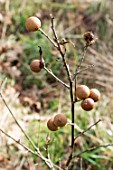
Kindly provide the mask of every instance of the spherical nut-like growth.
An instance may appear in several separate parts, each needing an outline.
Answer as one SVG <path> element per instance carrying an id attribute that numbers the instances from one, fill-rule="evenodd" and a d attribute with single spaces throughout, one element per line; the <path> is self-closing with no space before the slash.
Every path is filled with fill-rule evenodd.
<path id="1" fill-rule="evenodd" d="M 67 121 L 67 117 L 63 114 L 57 114 L 54 118 L 54 124 L 59 127 L 62 127 L 66 125 Z"/>
<path id="2" fill-rule="evenodd" d="M 85 99 L 89 97 L 90 93 L 90 89 L 85 85 L 79 85 L 76 90 L 76 97 L 78 97 L 80 99 Z"/>
<path id="3" fill-rule="evenodd" d="M 89 111 L 93 109 L 94 107 L 94 100 L 90 98 L 86 98 L 88 99 L 83 100 L 81 104 L 81 106 L 84 110 Z"/>
<path id="4" fill-rule="evenodd" d="M 96 89 L 90 89 L 90 96 L 88 96 L 94 100 L 94 102 L 97 102 L 100 98 L 100 92 Z"/>
<path id="5" fill-rule="evenodd" d="M 54 118 L 52 118 L 48 120 L 47 125 L 48 129 L 52 131 L 54 131 L 58 130 L 58 127 L 55 125 L 53 121 L 54 121 Z"/>
<path id="6" fill-rule="evenodd" d="M 40 26 L 41 28 L 41 23 L 40 19 L 36 18 L 38 17 L 32 16 L 30 17 L 26 20 L 26 21 L 25 25 L 27 30 L 30 31 L 35 31 L 39 30 Z"/>
<path id="7" fill-rule="evenodd" d="M 41 70 L 44 66 L 44 63 L 41 61 L 37 59 L 33 59 L 35 60 L 32 60 L 30 64 L 30 68 L 33 72 L 37 73 L 41 71 Z"/>
<path id="8" fill-rule="evenodd" d="M 87 40 L 88 42 L 93 40 L 94 38 L 94 34 L 91 32 L 85 32 L 83 36 L 86 42 Z"/>
<path id="9" fill-rule="evenodd" d="M 95 38 L 94 34 L 91 32 L 86 32 L 86 34 L 85 32 L 83 36 L 87 44 L 87 45 L 91 45 L 95 43 L 95 40 L 98 38 Z"/>

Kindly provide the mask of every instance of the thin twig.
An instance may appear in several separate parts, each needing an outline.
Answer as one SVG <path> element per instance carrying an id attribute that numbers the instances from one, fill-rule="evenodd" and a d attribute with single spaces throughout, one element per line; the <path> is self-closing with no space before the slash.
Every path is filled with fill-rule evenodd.
<path id="1" fill-rule="evenodd" d="M 1 129 L 0 130 L 1 132 L 11 139 L 15 142 L 22 146 L 24 149 L 33 154 L 37 156 L 38 156 L 37 153 L 32 150 L 26 146 L 21 143 L 20 140 L 17 140 L 15 139 L 11 136 L 5 132 Z"/>
<path id="2" fill-rule="evenodd" d="M 16 123 L 22 132 L 31 144 L 37 152 L 37 147 L 35 146 L 33 142 L 30 138 L 25 132 L 16 119 L 13 113 L 9 107 L 2 94 L 2 90 L 4 87 L 7 80 L 6 77 L 2 82 L 0 86 L 0 96 L 3 102 L 10 113 Z"/>
<path id="3" fill-rule="evenodd" d="M 100 118 L 99 120 L 95 122 L 95 123 L 90 126 L 85 130 L 79 134 L 74 138 L 74 141 L 79 137 L 81 136 L 88 131 L 94 126 L 98 124 L 101 120 Z M 74 147 L 73 147 L 70 154 L 66 164 L 66 166 L 70 166 L 69 165 L 72 159 L 72 155 L 73 153 Z"/>
<path id="4" fill-rule="evenodd" d="M 92 147 L 85 150 L 73 156 L 72 159 L 76 157 L 78 157 L 84 153 L 93 151 L 103 147 L 104 148 L 108 147 L 113 146 L 113 143 L 110 144 L 102 145 Z"/>
<path id="5" fill-rule="evenodd" d="M 9 107 L 2 94 L 1 88 L 0 89 L 0 96 L 2 100 L 9 112 L 13 118 L 15 122 L 18 126 L 22 132 L 28 140 L 33 147 L 37 152 L 39 154 L 41 154 L 39 150 L 39 148 L 37 148 L 31 139 L 26 133 L 20 125 L 16 119 L 13 113 Z M 3 81 L 2 82 L 2 83 L 0 87 L 4 86 L 3 85 L 5 80 Z"/>
<path id="6" fill-rule="evenodd" d="M 79 74 L 83 71 L 87 70 L 87 68 L 86 68 L 82 70 L 80 70 L 81 66 L 85 56 L 88 45 L 87 45 L 83 48 L 83 52 L 82 57 L 77 68 L 76 69 L 74 75 L 72 79 L 72 83 L 73 81 L 75 83 L 74 90 L 74 95 L 75 93 L 74 99 L 74 103 L 78 102 L 77 101 L 76 91 L 77 85 L 77 75 Z"/>
<path id="7" fill-rule="evenodd" d="M 83 69 L 78 71 L 77 74 L 77 75 L 81 73 L 82 72 L 87 71 L 85 70 L 92 69 L 95 65 L 93 63 L 92 65 L 88 65 L 87 67 Z"/>
<path id="8" fill-rule="evenodd" d="M 8 137 L 21 146 L 26 150 L 31 153 L 35 155 L 36 156 L 37 156 L 45 162 L 49 168 L 52 168 L 54 170 L 53 166 L 57 167 L 58 169 L 58 166 L 53 164 L 50 159 L 48 159 L 43 156 L 42 155 L 40 151 L 36 152 L 32 150 L 20 142 L 20 140 L 17 140 L 5 132 L 1 129 L 0 130 L 0 131 Z"/>
<path id="9" fill-rule="evenodd" d="M 47 134 L 46 139 L 45 148 L 44 148 L 46 152 L 46 158 L 50 159 L 49 148 L 50 142 L 51 144 L 50 134 Z"/>
<path id="10" fill-rule="evenodd" d="M 31 139 L 26 133 L 20 125 L 16 119 L 13 113 L 7 104 L 0 90 L 0 96 L 3 102 L 7 108 L 13 118 L 15 122 L 18 126 L 22 132 L 31 144 L 36 151 L 37 151 L 37 148 Z"/>
<path id="11" fill-rule="evenodd" d="M 86 54 L 87 48 L 88 46 L 87 45 L 83 48 L 83 52 L 82 57 L 78 66 L 75 71 L 74 75 L 72 79 L 74 82 L 74 80 L 76 77 L 80 69 L 82 63 Z"/>
<path id="12" fill-rule="evenodd" d="M 65 83 L 61 80 L 51 71 L 45 66 L 44 65 L 44 69 L 50 74 L 58 81 L 67 88 L 69 89 L 70 87 Z"/>
<path id="13" fill-rule="evenodd" d="M 51 26 L 53 33 L 53 34 L 55 38 L 55 40 L 57 44 L 57 48 L 59 51 L 62 57 L 63 62 L 66 69 L 69 81 L 71 81 L 70 73 L 69 68 L 69 67 L 66 62 L 64 54 L 61 49 L 61 47 L 59 43 L 57 34 L 55 30 L 54 23 L 54 18 L 51 13 Z"/>
<path id="14" fill-rule="evenodd" d="M 90 126 L 85 130 L 77 135 L 74 140 L 74 141 L 79 137 L 81 136 L 88 131 L 94 126 L 96 125 L 101 121 L 102 121 L 100 118 L 99 120 L 95 122 L 95 123 Z"/>
<path id="15" fill-rule="evenodd" d="M 54 47 L 58 48 L 57 44 L 44 32 L 40 27 L 39 30 L 37 31 L 39 31 L 52 43 Z"/>

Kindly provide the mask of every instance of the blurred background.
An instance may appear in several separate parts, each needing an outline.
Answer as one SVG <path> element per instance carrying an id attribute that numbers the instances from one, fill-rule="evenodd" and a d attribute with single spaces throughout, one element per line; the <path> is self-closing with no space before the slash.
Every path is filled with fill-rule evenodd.
<path id="1" fill-rule="evenodd" d="M 27 18 L 33 15 L 38 17 L 42 22 L 42 28 L 51 38 L 52 36 L 50 17 L 51 12 L 55 18 L 54 22 L 57 33 L 60 39 L 64 38 L 71 41 L 75 45 L 75 49 L 71 43 L 66 44 L 67 54 L 67 60 L 70 66 L 72 72 L 74 72 L 82 53 L 84 44 L 83 35 L 85 31 L 92 31 L 98 39 L 96 43 L 88 49 L 82 68 L 94 64 L 94 67 L 83 72 L 78 76 L 77 83 L 85 84 L 91 88 L 97 88 L 101 93 L 101 99 L 98 103 L 93 111 L 87 112 L 83 111 L 78 102 L 75 108 L 75 135 L 85 129 L 98 120 L 103 119 L 100 123 L 89 131 L 78 141 L 77 145 L 81 145 L 83 149 L 113 142 L 113 91 L 113 9 L 113 0 L 49 0 L 48 2 L 44 0 L 22 0 L 18 1 L 12 0 L 0 0 L 0 84 L 7 76 L 7 81 L 3 90 L 3 94 L 8 105 L 25 131 L 28 133 L 36 145 L 41 149 L 42 153 L 46 156 L 45 150 L 46 138 L 48 134 L 49 134 L 52 141 L 49 147 L 49 150 L 52 161 L 56 164 L 61 165 L 65 164 L 69 150 L 69 146 L 71 135 L 71 129 L 69 125 L 55 132 L 50 132 L 47 128 L 46 123 L 49 117 L 57 113 L 63 113 L 67 115 L 69 121 L 71 121 L 69 94 L 67 89 L 66 89 L 47 73 L 43 70 L 38 74 L 32 73 L 29 67 L 30 62 L 34 59 L 39 58 L 38 46 L 42 47 L 44 57 L 47 68 L 52 70 L 57 76 L 65 82 L 68 83 L 67 77 L 58 51 L 53 48 L 52 44 L 39 32 L 31 33 L 26 30 L 25 26 L 25 22 Z M 30 154 L 25 152 L 25 150 L 4 135 L 0 131 L 0 170 L 35 170 L 46 170 L 48 169 L 41 160 Z M 82 154 L 82 166 L 78 159 L 75 159 L 70 166 L 70 170 L 80 169 L 87 170 L 113 170 L 113 147 L 102 148 L 95 151 Z M 19 139 L 29 147 L 29 144 L 15 123 L 7 109 L 4 105 L 2 100 L 0 98 L 0 128 L 12 136 L 16 139 Z"/>

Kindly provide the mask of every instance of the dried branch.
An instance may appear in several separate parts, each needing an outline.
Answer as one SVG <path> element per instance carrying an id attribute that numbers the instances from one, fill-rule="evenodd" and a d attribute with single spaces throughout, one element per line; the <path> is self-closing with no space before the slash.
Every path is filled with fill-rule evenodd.
<path id="1" fill-rule="evenodd" d="M 49 146 L 51 142 L 50 135 L 51 134 L 47 134 L 46 139 L 45 148 L 44 148 L 46 152 L 46 158 L 50 159 Z"/>
<path id="2" fill-rule="evenodd" d="M 83 48 L 83 52 L 82 57 L 77 68 L 76 69 L 74 75 L 72 79 L 74 81 L 80 69 L 82 63 L 86 54 L 86 53 L 88 46 L 87 45 Z"/>
<path id="3" fill-rule="evenodd" d="M 57 34 L 55 30 L 54 23 L 54 18 L 52 14 L 51 15 L 51 29 L 52 29 L 55 40 L 55 41 L 57 44 L 58 48 L 57 48 L 59 51 L 61 55 L 64 66 L 66 70 L 70 86 L 70 92 L 71 106 L 72 121 L 73 124 L 74 122 L 74 104 L 73 89 L 73 83 L 71 79 L 71 76 L 69 66 L 66 61 L 65 57 L 65 53 L 63 53 L 59 42 Z M 73 147 L 74 141 L 74 126 L 72 126 L 72 130 L 71 134 L 72 132 L 71 137 L 71 147 Z M 66 50 L 65 51 L 66 53 Z"/>
<path id="4" fill-rule="evenodd" d="M 88 131 L 94 126 L 96 125 L 101 121 L 102 121 L 100 118 L 99 120 L 95 122 L 95 123 L 90 126 L 85 130 L 79 134 L 74 138 L 74 140 L 75 142 L 77 138 L 81 136 Z M 66 164 L 67 168 L 68 167 L 73 158 L 72 156 L 74 148 L 75 147 L 73 147 L 70 154 Z"/>
<path id="5" fill-rule="evenodd" d="M 95 122 L 95 123 L 90 126 L 85 130 L 77 135 L 74 140 L 74 141 L 79 137 L 81 136 L 88 131 L 94 126 L 96 125 L 101 121 L 102 121 L 100 118 L 99 120 Z"/>
<path id="6" fill-rule="evenodd" d="M 77 77 L 76 75 L 74 82 L 74 95 L 75 93 L 74 98 L 74 103 L 76 103 L 78 101 L 76 93 L 77 83 Z"/>
<path id="7" fill-rule="evenodd" d="M 38 46 L 39 47 L 40 60 L 42 63 L 44 67 L 44 68 L 48 73 L 51 74 L 56 80 L 59 81 L 60 83 L 63 84 L 66 88 L 69 88 L 69 86 L 61 80 L 51 71 L 45 66 L 44 59 L 42 54 L 42 50 L 40 46 Z M 43 63 L 44 63 L 44 64 Z"/>
<path id="8" fill-rule="evenodd" d="M 55 40 L 55 41 L 57 44 L 57 48 L 59 51 L 62 57 L 63 62 L 66 69 L 69 81 L 71 81 L 70 73 L 69 68 L 69 67 L 66 62 L 64 53 L 62 52 L 60 44 L 58 40 L 58 38 L 57 34 L 55 30 L 54 23 L 54 18 L 52 14 L 50 15 L 51 19 L 51 26 Z"/>
<path id="9" fill-rule="evenodd" d="M 92 65 L 88 65 L 87 67 L 83 69 L 78 71 L 77 74 L 77 75 L 81 73 L 82 72 L 86 71 L 86 70 L 94 68 L 95 65 L 93 63 Z"/>
<path id="10" fill-rule="evenodd" d="M 37 156 L 37 153 L 32 150 L 26 146 L 21 143 L 20 140 L 17 140 L 13 138 L 13 137 L 9 135 L 1 129 L 0 130 L 1 132 L 11 139 L 15 142 L 20 145 L 26 150 L 31 153 Z"/>
<path id="11" fill-rule="evenodd" d="M 22 132 L 28 140 L 35 150 L 37 151 L 37 148 L 31 139 L 26 133 L 20 125 L 16 119 L 13 113 L 7 104 L 0 90 L 0 96 L 3 102 L 10 113 L 13 118 L 15 122 L 18 126 Z"/>
<path id="12" fill-rule="evenodd" d="M 58 48 L 58 47 L 54 41 L 44 32 L 40 27 L 39 30 L 37 31 L 39 31 L 52 43 L 54 47 Z"/>
<path id="13" fill-rule="evenodd" d="M 74 98 L 74 102 L 75 104 L 78 100 L 77 99 L 76 93 L 77 83 L 77 75 L 91 67 L 90 65 L 90 67 L 88 66 L 89 67 L 82 70 L 80 70 L 81 66 L 85 56 L 88 45 L 87 45 L 83 48 L 83 52 L 82 57 L 77 68 L 76 69 L 74 75 L 72 79 L 72 82 L 76 83 L 74 85 L 74 94 L 75 94 Z"/>
<path id="14" fill-rule="evenodd" d="M 61 80 L 51 71 L 45 66 L 44 65 L 44 69 L 50 74 L 58 81 L 62 84 L 67 88 L 69 89 L 70 87 L 65 83 Z"/>
<path id="15" fill-rule="evenodd" d="M 113 146 L 113 143 L 110 144 L 102 145 L 92 147 L 85 150 L 73 156 L 72 159 L 76 157 L 78 157 L 84 153 L 93 151 L 103 147 L 104 148 L 108 147 Z"/>
<path id="16" fill-rule="evenodd" d="M 31 153 L 35 155 L 36 156 L 37 156 L 44 161 L 47 166 L 53 170 L 54 170 L 54 167 L 53 166 L 57 167 L 58 169 L 59 167 L 55 165 L 51 162 L 50 158 L 48 159 L 43 156 L 39 150 L 38 148 L 38 152 L 36 152 L 32 150 L 20 142 L 20 140 L 17 140 L 15 139 L 11 136 L 5 132 L 1 129 L 0 130 L 0 131 L 8 137 L 21 146 L 26 150 Z M 62 170 L 61 168 L 60 170 Z"/>

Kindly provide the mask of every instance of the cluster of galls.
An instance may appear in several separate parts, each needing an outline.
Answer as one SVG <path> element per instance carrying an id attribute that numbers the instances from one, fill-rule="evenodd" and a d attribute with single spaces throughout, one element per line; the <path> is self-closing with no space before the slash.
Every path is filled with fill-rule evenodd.
<path id="1" fill-rule="evenodd" d="M 47 125 L 47 126 L 49 130 L 54 131 L 58 130 L 59 127 L 62 127 L 66 125 L 67 121 L 67 117 L 63 114 L 58 114 L 48 120 Z"/>
<path id="2" fill-rule="evenodd" d="M 85 85 L 79 85 L 76 90 L 76 97 L 82 100 L 81 105 L 81 106 L 84 110 L 89 111 L 93 109 L 94 107 L 94 103 L 98 101 L 100 98 L 100 92 L 96 89 L 90 89 Z M 67 119 L 65 115 L 63 114 L 57 114 L 56 116 L 48 120 L 47 125 L 50 130 L 54 131 L 58 130 L 59 127 L 62 127 L 66 125 L 67 121 Z M 34 32 L 39 30 L 41 26 L 41 20 L 34 16 L 30 16 L 26 21 L 25 26 L 26 24 L 26 29 L 31 32 L 32 31 Z M 41 71 L 42 68 L 44 68 L 44 64 L 43 60 L 33 59 L 30 64 L 30 68 L 33 72 L 37 73 Z M 86 42 L 86 43 L 88 46 L 92 45 L 95 41 L 96 39 L 93 34 L 92 32 L 87 32 L 84 34 L 84 38 Z"/>
<path id="3" fill-rule="evenodd" d="M 94 89 L 90 89 L 85 85 L 79 85 L 76 90 L 76 97 L 77 97 L 82 100 L 81 105 L 82 109 L 87 110 L 85 111 L 89 111 L 93 109 L 94 107 L 95 102 L 97 102 L 100 98 L 100 93 L 97 89 L 93 88 Z"/>

